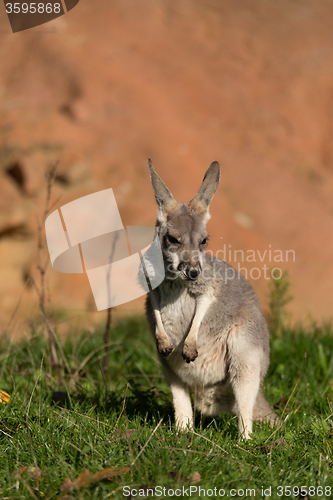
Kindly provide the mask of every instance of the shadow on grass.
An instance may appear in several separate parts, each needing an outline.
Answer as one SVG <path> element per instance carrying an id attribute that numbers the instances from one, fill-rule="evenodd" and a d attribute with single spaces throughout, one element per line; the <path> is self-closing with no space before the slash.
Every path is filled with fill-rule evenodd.
<path id="1" fill-rule="evenodd" d="M 173 411 L 171 395 L 155 387 L 145 388 L 136 383 L 129 381 L 127 390 L 117 391 L 101 392 L 93 395 L 82 393 L 72 395 L 66 392 L 52 392 L 51 404 L 67 408 L 73 410 L 77 409 L 77 403 L 81 410 L 93 407 L 96 414 L 115 412 L 119 414 L 122 412 L 131 420 L 135 417 L 139 417 L 152 425 L 158 420 L 162 418 L 165 422 L 172 421 L 173 417 Z"/>
<path id="2" fill-rule="evenodd" d="M 65 392 L 53 392 L 52 397 L 51 404 L 66 408 L 75 411 L 84 411 L 93 408 L 96 415 L 116 413 L 119 416 L 122 412 L 131 422 L 137 418 L 152 427 L 162 418 L 165 425 L 174 426 L 174 412 L 171 394 L 167 391 L 163 391 L 155 387 L 147 389 L 135 383 L 129 383 L 126 398 L 124 396 L 124 391 L 111 391 L 107 394 L 103 393 L 92 395 L 83 394 L 83 393 L 72 395 Z M 215 417 L 208 417 L 196 412 L 195 417 L 195 430 L 202 430 L 211 428 L 223 434 L 230 433 L 236 437 L 238 433 L 237 418 L 230 414 L 226 414 Z"/>

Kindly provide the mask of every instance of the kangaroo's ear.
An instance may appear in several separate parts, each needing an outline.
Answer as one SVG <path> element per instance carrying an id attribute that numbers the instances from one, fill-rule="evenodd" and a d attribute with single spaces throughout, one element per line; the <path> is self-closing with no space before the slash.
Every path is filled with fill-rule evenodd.
<path id="1" fill-rule="evenodd" d="M 192 210 L 196 212 L 203 217 L 204 222 L 206 222 L 210 219 L 209 208 L 211 202 L 215 194 L 219 184 L 220 178 L 220 164 L 216 161 L 211 164 L 209 168 L 206 172 L 201 186 L 198 192 L 194 198 L 188 203 L 188 207 Z"/>
<path id="2" fill-rule="evenodd" d="M 158 220 L 161 224 L 166 220 L 168 212 L 172 210 L 178 203 L 173 196 L 163 181 L 160 177 L 156 172 L 152 161 L 148 158 L 147 164 L 152 184 L 155 194 L 155 198 L 160 208 L 158 216 Z"/>

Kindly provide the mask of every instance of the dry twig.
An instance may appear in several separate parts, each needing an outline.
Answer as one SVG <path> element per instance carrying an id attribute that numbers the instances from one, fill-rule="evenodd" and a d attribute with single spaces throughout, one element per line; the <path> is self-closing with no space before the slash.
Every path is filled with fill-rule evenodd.
<path id="1" fill-rule="evenodd" d="M 61 367 L 58 356 L 56 347 L 56 343 L 59 344 L 53 327 L 47 315 L 45 301 L 46 303 L 45 292 L 45 287 L 46 273 L 49 260 L 43 258 L 44 251 L 43 236 L 43 228 L 50 209 L 49 207 L 52 189 L 56 176 L 57 165 L 56 163 L 46 175 L 47 183 L 47 192 L 43 217 L 42 221 L 39 221 L 38 226 L 38 270 L 40 274 L 40 287 L 38 287 L 35 281 L 32 277 L 30 278 L 39 298 L 39 305 L 47 331 L 49 338 L 51 354 L 51 364 L 56 371 L 59 383 L 62 384 Z"/>

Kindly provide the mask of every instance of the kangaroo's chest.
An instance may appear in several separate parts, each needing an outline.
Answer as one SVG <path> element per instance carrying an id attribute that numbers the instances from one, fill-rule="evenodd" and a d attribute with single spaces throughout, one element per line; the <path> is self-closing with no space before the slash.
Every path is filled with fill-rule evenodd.
<path id="1" fill-rule="evenodd" d="M 167 333 L 174 346 L 181 342 L 188 332 L 190 328 L 195 312 L 195 298 L 189 294 L 186 288 L 182 289 L 167 284 L 167 286 L 160 289 L 160 309 L 161 317 L 165 330 Z"/>

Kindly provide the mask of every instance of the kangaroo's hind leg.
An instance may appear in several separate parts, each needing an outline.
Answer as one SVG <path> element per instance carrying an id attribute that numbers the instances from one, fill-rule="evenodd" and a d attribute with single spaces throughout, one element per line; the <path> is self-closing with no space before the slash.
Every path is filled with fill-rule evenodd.
<path id="1" fill-rule="evenodd" d="M 262 351 L 259 347 L 255 347 L 248 342 L 240 327 L 236 326 L 230 331 L 228 344 L 229 352 L 229 367 L 230 381 L 233 391 L 235 399 L 235 412 L 238 417 L 238 422 L 240 438 L 249 439 L 252 432 L 253 417 L 254 409 L 259 390 L 261 378 L 261 370 L 260 363 L 262 355 Z"/>
<path id="2" fill-rule="evenodd" d="M 257 396 L 254 408 L 253 415 L 253 420 L 261 422 L 269 422 L 272 426 L 279 423 L 279 419 L 272 409 L 267 401 L 264 396 L 262 389 L 260 388 Z"/>
<path id="3" fill-rule="evenodd" d="M 259 388 L 260 381 L 259 376 L 259 371 L 258 367 L 254 366 L 251 367 L 247 365 L 248 366 L 239 367 L 239 373 L 232 381 L 232 385 L 235 397 L 237 408 L 238 423 L 240 435 L 241 438 L 249 439 L 252 432 L 253 422 L 253 412 L 255 403 Z"/>
<path id="4" fill-rule="evenodd" d="M 184 430 L 193 429 L 193 412 L 189 389 L 169 367 L 165 359 L 160 355 L 160 359 L 162 366 L 164 375 L 172 393 L 174 412 L 175 410 L 175 424 L 177 429 L 182 431 Z"/>

